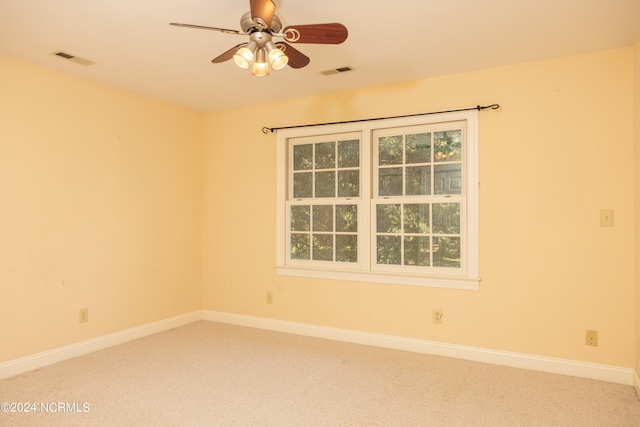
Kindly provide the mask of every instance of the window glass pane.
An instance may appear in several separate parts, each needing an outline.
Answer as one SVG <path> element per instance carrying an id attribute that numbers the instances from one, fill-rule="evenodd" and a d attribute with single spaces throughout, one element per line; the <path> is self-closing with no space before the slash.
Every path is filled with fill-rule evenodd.
<path id="1" fill-rule="evenodd" d="M 402 167 L 393 168 L 379 168 L 379 187 L 378 192 L 379 196 L 401 196 L 403 188 Z"/>
<path id="2" fill-rule="evenodd" d="M 336 232 L 357 232 L 357 205 L 336 205 Z"/>
<path id="3" fill-rule="evenodd" d="M 292 232 L 291 237 L 291 259 L 310 260 L 310 234 L 302 234 L 298 233 L 294 234 Z"/>
<path id="4" fill-rule="evenodd" d="M 312 144 L 307 144 L 303 145 L 295 145 L 293 148 L 293 170 L 308 170 L 312 169 Z"/>
<path id="5" fill-rule="evenodd" d="M 351 140 L 347 141 L 342 141 L 338 142 L 338 168 L 355 167 L 359 167 L 360 162 L 359 157 L 359 140 Z"/>
<path id="6" fill-rule="evenodd" d="M 421 236 L 404 236 L 404 265 L 426 266 L 430 266 L 430 238 Z"/>
<path id="7" fill-rule="evenodd" d="M 436 267 L 460 268 L 461 264 L 460 257 L 460 237 L 433 237 L 433 266 Z"/>
<path id="8" fill-rule="evenodd" d="M 333 205 L 318 205 L 313 207 L 313 230 L 318 231 L 333 232 Z"/>
<path id="9" fill-rule="evenodd" d="M 310 206 L 307 205 L 303 206 L 299 206 L 291 206 L 291 231 L 310 231 Z"/>
<path id="10" fill-rule="evenodd" d="M 462 192 L 461 163 L 453 164 L 438 165 L 434 166 L 434 190 L 436 195 L 445 194 L 462 194 Z"/>
<path id="11" fill-rule="evenodd" d="M 357 262 L 357 235 L 342 235 L 338 234 L 336 237 L 336 261 L 343 262 L 350 262 L 354 263 Z"/>
<path id="12" fill-rule="evenodd" d="M 318 169 L 336 168 L 335 149 L 335 142 L 326 142 L 324 143 L 319 143 L 315 144 L 315 168 Z"/>
<path id="13" fill-rule="evenodd" d="M 406 172 L 405 195 L 431 195 L 431 166 L 415 166 L 413 167 L 407 167 Z"/>
<path id="14" fill-rule="evenodd" d="M 431 160 L 431 133 L 422 133 L 420 134 L 412 134 L 406 135 L 406 164 L 419 163 L 429 163 Z"/>
<path id="15" fill-rule="evenodd" d="M 460 204 L 456 203 L 435 203 L 433 206 L 433 230 L 434 234 L 460 234 Z"/>
<path id="16" fill-rule="evenodd" d="M 429 204 L 406 204 L 404 207 L 404 233 L 419 233 L 424 234 L 429 233 Z"/>
<path id="17" fill-rule="evenodd" d="M 359 197 L 359 170 L 342 170 L 338 172 L 338 197 Z"/>
<path id="18" fill-rule="evenodd" d="M 313 260 L 329 261 L 333 261 L 333 234 L 313 234 Z"/>
<path id="19" fill-rule="evenodd" d="M 378 141 L 378 155 L 379 165 L 389 165 L 402 164 L 403 158 L 402 136 L 387 136 L 385 137 L 380 137 Z"/>
<path id="20" fill-rule="evenodd" d="M 400 232 L 401 226 L 401 215 L 400 204 L 378 204 L 376 212 L 377 232 L 382 233 L 396 233 Z"/>
<path id="21" fill-rule="evenodd" d="M 293 198 L 309 198 L 313 197 L 313 183 L 312 185 L 313 173 L 311 172 L 306 172 L 302 173 L 295 173 L 293 176 Z"/>
<path id="22" fill-rule="evenodd" d="M 383 236 L 379 235 L 377 238 L 377 264 L 392 264 L 397 265 L 401 264 L 401 236 Z"/>
<path id="23" fill-rule="evenodd" d="M 434 132 L 434 156 L 436 162 L 443 161 L 457 161 L 461 160 L 462 138 L 462 134 L 461 130 L 454 130 L 450 131 Z"/>
<path id="24" fill-rule="evenodd" d="M 315 172 L 315 197 L 335 197 L 335 171 L 329 171 L 325 172 Z"/>

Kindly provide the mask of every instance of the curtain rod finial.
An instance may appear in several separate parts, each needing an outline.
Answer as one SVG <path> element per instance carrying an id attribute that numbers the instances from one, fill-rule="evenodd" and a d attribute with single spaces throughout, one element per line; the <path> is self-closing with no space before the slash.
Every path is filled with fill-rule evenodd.
<path id="1" fill-rule="evenodd" d="M 480 110 L 489 109 L 496 110 L 500 108 L 500 105 L 498 104 L 493 104 L 486 106 L 482 106 L 478 105 L 477 108 L 477 110 L 482 111 Z"/>

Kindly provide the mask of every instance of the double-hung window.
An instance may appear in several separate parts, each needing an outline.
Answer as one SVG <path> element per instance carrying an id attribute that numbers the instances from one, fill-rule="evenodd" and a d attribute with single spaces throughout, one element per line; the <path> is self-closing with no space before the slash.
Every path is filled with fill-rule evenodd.
<path id="1" fill-rule="evenodd" d="M 276 266 L 278 274 L 308 277 L 471 289 L 478 289 L 477 234 L 477 110 L 429 116 L 419 116 L 282 130 L 278 131 L 277 253 Z"/>

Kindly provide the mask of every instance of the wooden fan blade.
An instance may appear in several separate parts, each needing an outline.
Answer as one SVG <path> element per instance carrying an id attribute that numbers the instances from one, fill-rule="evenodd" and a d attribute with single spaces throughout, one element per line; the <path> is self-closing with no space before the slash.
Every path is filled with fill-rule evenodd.
<path id="1" fill-rule="evenodd" d="M 271 27 L 272 20 L 275 12 L 275 5 L 272 0 L 250 0 L 250 6 L 251 16 L 254 21 L 258 20 L 262 21 L 267 29 Z"/>
<path id="2" fill-rule="evenodd" d="M 282 32 L 286 41 L 292 43 L 304 43 L 327 44 L 339 44 L 345 41 L 348 35 L 348 30 L 344 25 L 337 23 L 329 23 L 327 24 L 317 24 L 303 25 L 287 26 Z"/>
<path id="3" fill-rule="evenodd" d="M 296 69 L 304 67 L 310 63 L 310 59 L 305 55 L 299 51 L 288 44 L 283 42 L 279 42 L 275 44 L 279 48 L 286 54 L 289 59 L 288 64 L 290 67 Z"/>
<path id="4" fill-rule="evenodd" d="M 188 28 L 203 29 L 217 31 L 229 34 L 245 34 L 237 30 L 226 29 L 222 28 L 212 27 L 198 25 L 179 23 L 170 23 L 170 25 L 175 26 Z"/>
<path id="5" fill-rule="evenodd" d="M 233 47 L 222 54 L 215 58 L 210 62 L 215 63 L 219 63 L 224 62 L 232 58 L 236 52 L 239 48 L 246 45 L 248 43 L 242 43 Z"/>

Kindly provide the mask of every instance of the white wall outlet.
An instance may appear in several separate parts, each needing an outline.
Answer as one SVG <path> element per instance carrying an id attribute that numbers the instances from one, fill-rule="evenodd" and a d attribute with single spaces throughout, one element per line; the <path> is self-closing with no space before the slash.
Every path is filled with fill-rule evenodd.
<path id="1" fill-rule="evenodd" d="M 432 314 L 432 319 L 433 323 L 438 324 L 442 324 L 443 322 L 443 310 L 441 309 L 433 309 Z"/>
<path id="2" fill-rule="evenodd" d="M 88 308 L 81 308 L 79 311 L 79 323 L 84 323 L 88 322 L 89 319 L 88 314 Z"/>

